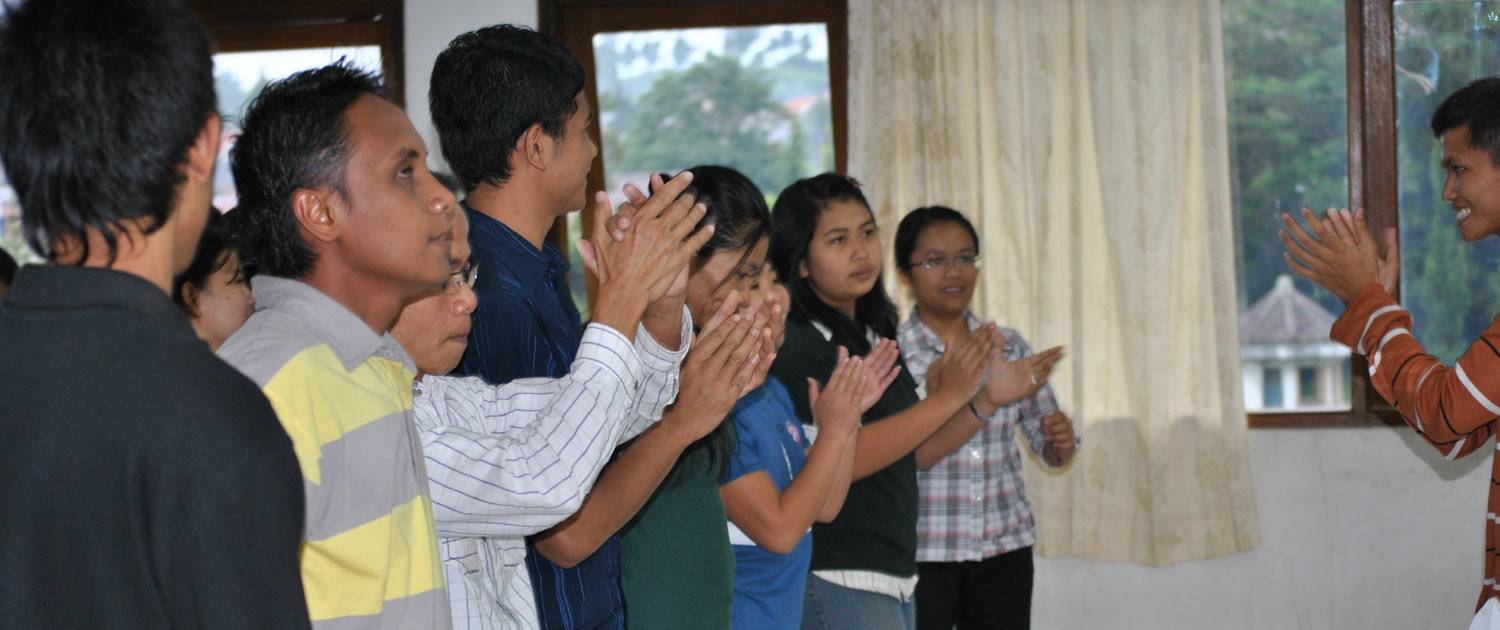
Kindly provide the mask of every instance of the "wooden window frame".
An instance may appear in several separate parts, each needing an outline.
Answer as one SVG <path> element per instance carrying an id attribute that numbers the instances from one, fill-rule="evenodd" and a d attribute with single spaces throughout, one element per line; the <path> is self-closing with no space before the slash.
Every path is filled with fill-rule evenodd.
<path id="1" fill-rule="evenodd" d="M 1348 198 L 1350 208 L 1367 208 L 1370 228 L 1375 234 L 1399 225 L 1399 198 L 1394 61 L 1393 0 L 1345 0 L 1347 75 Z M 1383 399 L 1372 386 L 1365 357 L 1351 352 L 1351 409 L 1347 411 L 1310 413 L 1249 413 L 1248 420 L 1250 428 L 1284 429 L 1289 428 L 1374 427 L 1405 424 L 1398 411 Z"/>
<path id="2" fill-rule="evenodd" d="M 592 39 L 597 33 L 647 30 L 713 27 L 737 27 L 795 23 L 825 23 L 828 33 L 830 93 L 835 169 L 843 173 L 847 164 L 847 6 L 845 0 L 538 0 L 539 30 L 559 38 L 578 59 L 587 78 L 584 93 L 591 108 L 598 112 L 598 98 Z M 604 186 L 603 148 L 600 125 L 591 125 L 588 133 L 601 150 L 592 163 L 587 186 L 593 190 L 602 190 Z M 546 237 L 563 252 L 571 252 L 572 245 L 568 243 L 566 219 L 560 218 Z M 592 205 L 584 205 L 580 219 L 584 237 L 590 234 L 594 219 Z M 588 300 L 592 304 L 597 294 L 597 280 L 588 273 Z"/>
<path id="3" fill-rule="evenodd" d="M 404 2 L 400 0 L 189 0 L 186 4 L 213 37 L 216 53 L 378 45 L 381 49 L 382 73 L 387 99 L 405 109 Z"/>

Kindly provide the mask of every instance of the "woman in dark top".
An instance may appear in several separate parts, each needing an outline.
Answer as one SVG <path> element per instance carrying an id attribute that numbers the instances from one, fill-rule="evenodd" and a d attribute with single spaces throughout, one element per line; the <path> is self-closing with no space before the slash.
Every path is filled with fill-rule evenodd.
<path id="1" fill-rule="evenodd" d="M 949 421 L 974 412 L 971 406 L 998 345 L 994 325 L 985 325 L 959 344 L 953 344 L 929 372 L 925 400 L 911 377 L 903 372 L 864 416 L 856 447 L 853 478 L 842 510 L 831 523 L 813 525 L 814 544 L 801 627 L 807 629 L 901 630 L 914 628 L 913 593 L 916 581 L 916 527 L 918 494 L 913 449 Z M 828 173 L 796 182 L 782 192 L 774 205 L 769 258 L 792 295 L 785 341 L 770 371 L 782 383 L 826 382 L 836 365 L 839 346 L 855 354 L 867 354 L 879 340 L 895 338 L 896 312 L 881 283 L 882 250 L 876 221 L 856 182 L 846 176 Z M 798 417 L 816 440 L 806 389 L 788 387 Z"/>

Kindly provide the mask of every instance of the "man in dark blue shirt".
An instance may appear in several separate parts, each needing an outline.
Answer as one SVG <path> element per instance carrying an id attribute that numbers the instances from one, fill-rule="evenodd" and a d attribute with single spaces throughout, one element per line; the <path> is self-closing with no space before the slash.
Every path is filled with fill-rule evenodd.
<path id="1" fill-rule="evenodd" d="M 584 328 L 565 281 L 569 267 L 565 254 L 544 239 L 557 219 L 584 206 L 586 179 L 597 150 L 587 132 L 593 115 L 583 95 L 584 76 L 580 65 L 559 41 L 524 28 L 501 25 L 459 35 L 436 60 L 430 87 L 431 108 L 445 158 L 467 192 L 464 209 L 471 223 L 472 255 L 481 272 L 475 287 L 479 300 L 467 349 L 457 372 L 500 383 L 523 377 L 559 377 L 565 375 L 578 350 Z M 686 446 L 705 432 L 685 418 L 680 431 L 674 421 L 662 419 L 675 430 L 648 430 L 606 469 L 579 514 L 534 540 L 528 547 L 528 565 L 536 599 L 536 619 L 542 628 L 623 628 L 624 622 L 617 530 L 640 507 Z M 684 306 L 687 261 L 712 230 L 701 230 L 668 255 L 647 262 L 671 271 L 663 285 L 646 288 L 623 272 L 601 280 L 593 321 L 608 324 L 623 310 L 632 310 L 642 325 L 635 342 L 682 354 L 691 338 L 691 322 Z M 695 225 L 705 210 L 682 192 L 691 175 L 674 180 L 649 200 L 633 199 L 636 216 L 690 217 Z M 621 228 L 614 240 L 627 240 L 657 228 L 643 220 Z M 608 197 L 598 193 L 595 210 L 609 215 Z M 600 515 L 578 523 L 583 513 Z M 529 611 L 506 610 L 521 618 Z"/>

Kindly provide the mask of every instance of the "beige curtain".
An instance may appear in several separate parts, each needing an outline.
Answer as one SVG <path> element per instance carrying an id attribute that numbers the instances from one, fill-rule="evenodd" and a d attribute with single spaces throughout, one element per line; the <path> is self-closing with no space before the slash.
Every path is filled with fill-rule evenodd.
<path id="1" fill-rule="evenodd" d="M 1020 330 L 1037 349 L 1062 343 L 1069 354 L 1051 380 L 1062 404 L 1085 436 L 1085 445 L 1069 468 L 1058 473 L 1028 462 L 1028 487 L 1039 525 L 1038 553 L 1164 565 L 1245 551 L 1260 546 L 1240 382 L 1224 76 L 1218 0 L 849 0 L 850 173 L 864 183 L 888 244 L 903 213 L 922 205 L 949 204 L 973 218 L 983 240 L 981 285 L 975 301 L 983 315 Z M 895 282 L 894 261 L 887 260 L 887 280 L 905 308 L 911 302 Z"/>

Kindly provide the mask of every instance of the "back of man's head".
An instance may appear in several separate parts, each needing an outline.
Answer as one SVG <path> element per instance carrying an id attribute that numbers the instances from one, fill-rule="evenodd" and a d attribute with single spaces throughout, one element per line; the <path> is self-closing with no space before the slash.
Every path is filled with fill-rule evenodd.
<path id="1" fill-rule="evenodd" d="M 547 135 L 561 140 L 569 118 L 576 110 L 575 96 L 585 87 L 582 66 L 559 40 L 523 27 L 497 24 L 457 36 L 437 58 L 431 77 L 429 95 L 431 115 L 438 134 L 443 155 L 467 192 L 484 183 L 500 186 L 512 176 L 509 161 L 519 138 L 531 125 L 540 124 Z"/>
<path id="2" fill-rule="evenodd" d="M 1439 138 L 1448 131 L 1467 126 L 1470 148 L 1485 150 L 1491 157 L 1494 165 L 1500 166 L 1500 77 L 1487 77 L 1475 81 L 1448 96 L 1432 115 L 1430 124 L 1433 134 Z"/>
<path id="3" fill-rule="evenodd" d="M 89 258 L 87 230 L 96 230 L 109 247 L 109 260 L 114 261 L 118 235 L 127 223 L 135 223 L 148 235 L 161 227 L 171 215 L 188 150 L 216 108 L 209 39 L 200 26 L 177 3 L 169 0 L 30 0 L 7 11 L 0 26 L 0 160 L 21 204 L 22 231 L 30 247 L 45 259 L 56 260 L 59 240 L 82 246 L 80 261 Z"/>
<path id="4" fill-rule="evenodd" d="M 302 278 L 311 272 L 317 258 L 303 236 L 292 207 L 294 193 L 300 189 L 330 188 L 342 191 L 345 170 L 351 151 L 344 114 L 363 95 L 383 96 L 381 78 L 342 61 L 322 68 L 305 71 L 266 86 L 250 105 L 242 123 L 243 132 L 230 152 L 231 168 L 239 198 L 242 257 L 260 273 L 287 278 Z"/>

